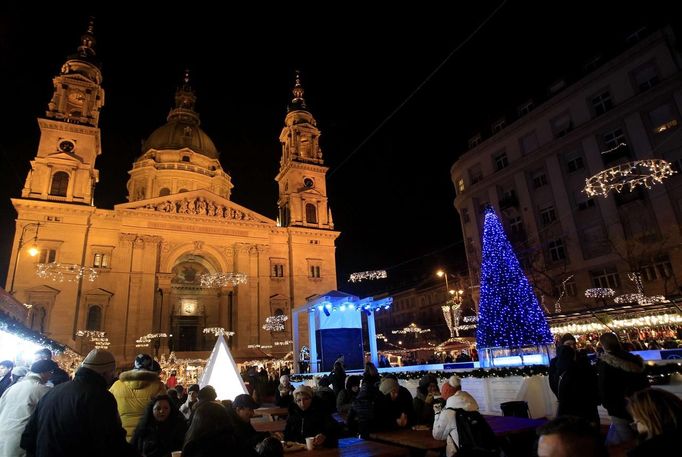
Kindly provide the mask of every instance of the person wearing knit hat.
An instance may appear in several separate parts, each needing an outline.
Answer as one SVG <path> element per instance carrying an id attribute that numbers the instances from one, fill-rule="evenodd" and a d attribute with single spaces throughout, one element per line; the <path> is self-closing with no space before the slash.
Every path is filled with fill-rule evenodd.
<path id="1" fill-rule="evenodd" d="M 82 367 L 92 370 L 101 375 L 108 373 L 113 376 L 116 366 L 116 362 L 113 354 L 108 351 L 100 349 L 93 349 L 85 358 L 81 364 Z"/>
<path id="2" fill-rule="evenodd" d="M 107 351 L 96 349 L 88 354 L 75 374 L 73 381 L 64 382 L 50 389 L 49 395 L 44 396 L 38 403 L 21 436 L 21 447 L 30 455 L 67 455 L 72 456 L 83 455 L 85 449 L 87 455 L 127 457 L 137 455 L 125 439 L 125 431 L 121 426 L 114 397 L 107 389 L 116 366 L 114 356 Z M 34 369 L 46 369 L 45 365 L 38 365 Z M 24 380 L 15 386 L 24 385 L 28 380 Z M 27 379 L 34 374 L 26 375 Z"/>
<path id="3" fill-rule="evenodd" d="M 461 379 L 453 374 L 449 379 L 447 383 L 456 392 L 446 400 L 445 407 L 440 411 L 436 411 L 433 426 L 432 436 L 436 439 L 443 440 L 447 440 L 446 449 L 446 455 L 455 455 L 458 449 L 459 443 L 459 436 L 457 431 L 456 414 L 455 409 L 463 409 L 466 411 L 478 411 L 479 407 L 475 399 L 467 392 L 461 390 Z"/>
<path id="4" fill-rule="evenodd" d="M 392 377 L 386 376 L 382 380 L 379 386 L 379 390 L 383 395 L 379 396 L 376 402 L 377 420 L 377 424 L 381 429 L 390 430 L 400 429 L 409 427 L 415 424 L 415 416 L 413 404 L 413 398 L 407 389 L 399 385 L 396 379 Z"/>
<path id="5" fill-rule="evenodd" d="M 158 373 L 154 371 L 154 361 L 149 354 L 139 354 L 135 359 L 133 369 L 121 373 L 118 380 L 111 386 L 110 391 L 116 399 L 119 413 L 123 426 L 127 433 L 127 441 L 131 441 L 136 427 L 143 415 L 147 404 L 156 396 L 166 394 L 166 389 Z"/>
<path id="6" fill-rule="evenodd" d="M 57 364 L 50 360 L 39 360 L 32 364 L 31 371 L 22 382 L 10 386 L 0 398 L 0 440 L 0 456 L 26 456 L 26 452 L 20 448 L 21 436 L 30 417 L 39 401 L 50 389 L 46 384 Z"/>
<path id="7" fill-rule="evenodd" d="M 447 401 L 448 397 L 449 398 L 457 392 L 457 388 L 461 387 L 461 383 L 459 379 L 456 375 L 452 375 L 440 388 L 442 400 Z"/>

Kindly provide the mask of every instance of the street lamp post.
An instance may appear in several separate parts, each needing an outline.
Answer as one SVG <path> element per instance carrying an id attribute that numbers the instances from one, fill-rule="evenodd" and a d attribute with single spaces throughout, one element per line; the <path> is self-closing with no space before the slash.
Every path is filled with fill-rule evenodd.
<path id="1" fill-rule="evenodd" d="M 463 300 L 463 295 L 464 291 L 460 289 L 456 291 L 449 289 L 448 278 L 448 274 L 443 270 L 437 270 L 436 275 L 445 279 L 446 289 L 446 294 L 450 294 L 451 298 L 446 297 L 446 301 L 444 305 L 442 305 L 442 310 L 452 338 L 459 335 L 459 322 L 461 307 Z"/>
<path id="2" fill-rule="evenodd" d="M 22 249 L 25 244 L 24 237 L 28 229 L 35 227 L 35 234 L 33 238 L 33 243 L 28 250 L 28 252 L 31 257 L 35 257 L 39 253 L 39 249 L 37 245 L 37 241 L 39 228 L 41 224 L 39 223 L 28 223 L 23 226 L 22 229 L 15 258 L 13 267 L 12 276 L 9 293 L 13 295 L 15 294 L 14 285 L 15 279 L 18 263 L 19 258 L 21 254 Z"/>

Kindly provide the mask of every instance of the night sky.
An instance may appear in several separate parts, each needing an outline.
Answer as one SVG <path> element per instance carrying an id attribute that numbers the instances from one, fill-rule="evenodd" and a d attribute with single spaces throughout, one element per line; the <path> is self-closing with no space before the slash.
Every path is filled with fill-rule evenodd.
<path id="1" fill-rule="evenodd" d="M 96 17 L 97 54 L 103 65 L 105 103 L 100 119 L 104 151 L 96 163 L 101 179 L 94 194 L 97 207 L 108 208 L 125 201 L 127 172 L 140 152 L 141 141 L 164 123 L 183 70 L 189 67 L 203 128 L 221 151 L 221 163 L 234 182 L 232 200 L 267 217 L 276 218 L 277 187 L 274 178 L 279 167 L 280 147 L 278 141 L 297 68 L 302 72 L 306 103 L 317 120 L 328 174 L 329 200 L 337 230 L 343 232 L 336 245 L 339 288 L 360 293 L 376 292 L 403 281 L 431 275 L 440 265 L 453 270 L 465 264 L 458 216 L 453 206 L 454 190 L 448 171 L 474 132 L 533 96 L 546 93 L 546 87 L 560 77 L 576 71 L 592 57 L 643 25 L 660 24 L 670 12 L 649 1 L 625 7 L 623 2 L 454 2 L 454 8 L 391 2 L 382 10 L 371 10 L 364 4 L 349 2 L 327 3 L 328 14 L 320 14 L 321 4 L 292 3 L 278 11 L 262 3 L 250 10 L 229 8 L 222 14 L 193 1 L 173 12 L 145 14 L 123 4 L 99 10 L 71 7 L 72 3 L 56 3 L 37 11 L 10 7 L 0 14 L 0 87 L 3 91 L 0 130 L 0 184 L 0 223 L 4 232 L 0 246 L 0 278 L 4 284 L 15 215 L 9 199 L 19 195 L 40 137 L 36 117 L 43 116 L 52 93 L 52 80 L 67 57 L 75 51 L 90 14 Z M 350 272 L 386 268 L 392 280 L 352 287 L 346 281 Z"/>

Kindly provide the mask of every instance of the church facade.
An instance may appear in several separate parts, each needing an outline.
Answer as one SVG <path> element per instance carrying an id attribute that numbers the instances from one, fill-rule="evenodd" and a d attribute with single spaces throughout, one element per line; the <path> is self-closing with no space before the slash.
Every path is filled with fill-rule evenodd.
<path id="1" fill-rule="evenodd" d="M 285 323 L 285 332 L 269 332 L 262 328 L 268 316 L 285 315 L 310 297 L 336 288 L 335 241 L 340 232 L 335 231 L 327 200 L 326 175 L 316 122 L 306 106 L 298 77 L 280 137 L 282 156 L 277 176 L 279 220 L 275 221 L 233 202 L 231 177 L 223 170 L 215 144 L 201 128 L 195 107 L 196 97 L 186 76 L 175 95 L 175 105 L 164 124 L 149 136 L 129 173 L 128 201 L 105 210 L 95 207 L 93 195 L 99 175 L 95 161 L 102 152 L 98 122 L 105 100 L 100 66 L 96 58 L 92 25 L 82 37 L 77 53 L 69 57 L 54 80 L 54 93 L 44 117 L 38 119 L 42 135 L 20 198 L 11 199 L 18 216 L 6 289 L 31 308 L 26 325 L 84 353 L 94 344 L 77 334 L 82 330 L 104 331 L 119 362 L 129 362 L 142 350 L 135 341 L 146 335 L 168 335 L 151 341 L 149 351 L 186 353 L 211 349 L 215 337 L 202 331 L 215 326 L 235 333 L 229 341 L 236 356 L 249 353 L 248 347 L 292 340 L 290 321 Z M 270 351 L 285 353 L 291 346 L 275 345 Z"/>

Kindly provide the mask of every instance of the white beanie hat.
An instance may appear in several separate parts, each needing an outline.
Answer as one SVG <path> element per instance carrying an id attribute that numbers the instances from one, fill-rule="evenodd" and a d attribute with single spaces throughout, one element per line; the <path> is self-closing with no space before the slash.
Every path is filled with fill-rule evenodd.
<path id="1" fill-rule="evenodd" d="M 448 384 L 453 387 L 456 388 L 462 387 L 461 386 L 461 380 L 458 376 L 454 375 L 452 375 L 448 380 Z"/>

